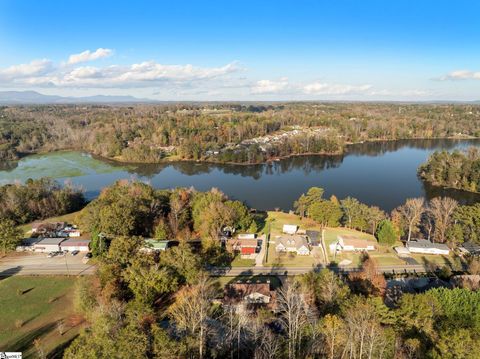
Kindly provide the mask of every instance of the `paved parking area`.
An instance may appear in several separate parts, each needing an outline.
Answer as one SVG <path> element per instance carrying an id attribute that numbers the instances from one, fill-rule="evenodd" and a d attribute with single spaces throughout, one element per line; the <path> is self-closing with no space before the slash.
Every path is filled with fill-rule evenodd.
<path id="1" fill-rule="evenodd" d="M 93 274 L 96 267 L 88 263 L 86 264 L 82 263 L 82 259 L 85 253 L 80 253 L 75 256 L 68 254 L 64 256 L 57 256 L 52 258 L 48 258 L 46 253 L 16 253 L 0 259 L 0 276 L 23 275 L 78 275 Z"/>

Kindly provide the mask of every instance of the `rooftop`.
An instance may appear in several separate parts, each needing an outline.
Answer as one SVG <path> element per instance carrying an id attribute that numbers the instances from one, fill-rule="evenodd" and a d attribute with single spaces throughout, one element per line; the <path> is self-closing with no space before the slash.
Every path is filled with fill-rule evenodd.
<path id="1" fill-rule="evenodd" d="M 406 243 L 407 248 L 408 247 L 421 248 L 433 248 L 443 250 L 449 250 L 449 247 L 445 244 L 441 243 L 437 243 L 431 242 L 427 240 L 421 239 L 416 239 Z"/>
<path id="2" fill-rule="evenodd" d="M 295 246 L 293 247 L 299 248 L 304 245 L 304 246 L 308 246 L 308 241 L 306 236 L 300 235 L 282 235 L 276 239 L 277 244 L 281 244 L 280 243 L 286 247 L 290 247 Z"/>
<path id="3" fill-rule="evenodd" d="M 42 245 L 58 245 L 62 242 L 65 241 L 65 238 L 45 238 L 43 239 L 37 243 L 35 244 Z"/>
<path id="4" fill-rule="evenodd" d="M 165 250 L 168 246 L 169 240 L 160 240 L 150 239 L 146 239 L 145 242 L 147 246 L 148 247 L 154 249 Z"/>
<path id="5" fill-rule="evenodd" d="M 60 244 L 63 246 L 87 246 L 89 245 L 91 241 L 86 239 L 67 239 Z"/>

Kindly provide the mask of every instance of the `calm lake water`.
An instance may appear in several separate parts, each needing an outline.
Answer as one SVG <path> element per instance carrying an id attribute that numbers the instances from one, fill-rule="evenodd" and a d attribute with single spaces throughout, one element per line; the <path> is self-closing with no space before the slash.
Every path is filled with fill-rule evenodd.
<path id="1" fill-rule="evenodd" d="M 312 186 L 324 187 L 327 196 L 334 194 L 339 198 L 352 196 L 367 204 L 376 205 L 388 211 L 403 203 L 406 198 L 423 196 L 429 198 L 441 195 L 451 196 L 463 203 L 472 203 L 480 200 L 480 195 L 451 190 L 443 190 L 426 185 L 416 177 L 417 167 L 426 160 L 433 151 L 443 149 L 450 150 L 472 146 L 480 147 L 480 140 L 406 140 L 387 142 L 368 143 L 349 146 L 347 154 L 340 156 L 309 156 L 295 157 L 260 165 L 224 165 L 187 162 L 179 162 L 155 165 L 124 165 L 98 159 L 86 154 L 75 152 L 61 152 L 44 155 L 29 156 L 16 163 L 4 164 L 0 172 L 0 184 L 48 176 L 63 182 L 67 180 L 83 187 L 87 198 L 94 198 L 102 188 L 111 184 L 117 179 L 138 179 L 149 183 L 158 188 L 188 187 L 192 186 L 199 190 L 207 190 L 213 187 L 219 188 L 230 197 L 244 201 L 251 207 L 263 210 L 277 207 L 286 210 L 292 207 L 293 201 Z"/>

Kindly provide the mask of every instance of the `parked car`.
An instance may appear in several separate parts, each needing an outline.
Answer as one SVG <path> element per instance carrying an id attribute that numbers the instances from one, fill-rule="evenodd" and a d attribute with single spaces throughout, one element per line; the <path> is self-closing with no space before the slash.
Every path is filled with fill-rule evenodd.
<path id="1" fill-rule="evenodd" d="M 75 256 L 81 251 L 77 250 L 73 250 L 71 253 L 72 256 Z"/>
<path id="2" fill-rule="evenodd" d="M 82 260 L 83 263 L 86 264 L 92 256 L 92 255 L 90 252 L 86 254 L 85 255 Z"/>
<path id="3" fill-rule="evenodd" d="M 58 255 L 58 253 L 56 252 L 52 252 L 48 253 L 47 257 L 50 258 L 52 258 Z"/>

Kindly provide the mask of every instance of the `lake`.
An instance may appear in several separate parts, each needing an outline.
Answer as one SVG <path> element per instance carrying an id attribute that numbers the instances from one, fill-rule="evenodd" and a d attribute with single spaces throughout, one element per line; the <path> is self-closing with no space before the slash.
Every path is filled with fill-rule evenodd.
<path id="1" fill-rule="evenodd" d="M 330 156 L 316 155 L 293 157 L 270 163 L 257 165 L 235 165 L 188 162 L 176 162 L 152 165 L 124 164 L 104 160 L 79 152 L 59 152 L 43 155 L 29 156 L 15 163 L 3 164 L 0 170 L 0 184 L 47 176 L 54 178 L 61 182 L 70 181 L 84 189 L 87 198 L 91 199 L 98 195 L 101 189 L 120 179 L 138 179 L 149 183 L 157 188 L 194 187 L 199 190 L 207 190 L 213 187 L 219 188 L 230 197 L 244 201 L 251 207 L 261 210 L 280 208 L 286 211 L 292 207 L 293 201 L 312 186 L 324 187 L 327 197 L 334 194 L 340 199 L 349 196 L 356 197 L 361 201 L 370 205 L 377 205 L 388 212 L 409 198 L 422 196 L 428 199 L 441 195 L 448 195 L 464 203 L 473 203 L 480 200 L 480 195 L 453 190 L 445 190 L 431 187 L 418 179 L 416 172 L 419 165 L 424 162 L 433 151 L 442 149 L 449 150 L 466 148 L 470 146 L 480 147 L 480 140 L 475 140 L 409 140 L 365 143 L 349 146 L 345 155 Z"/>

